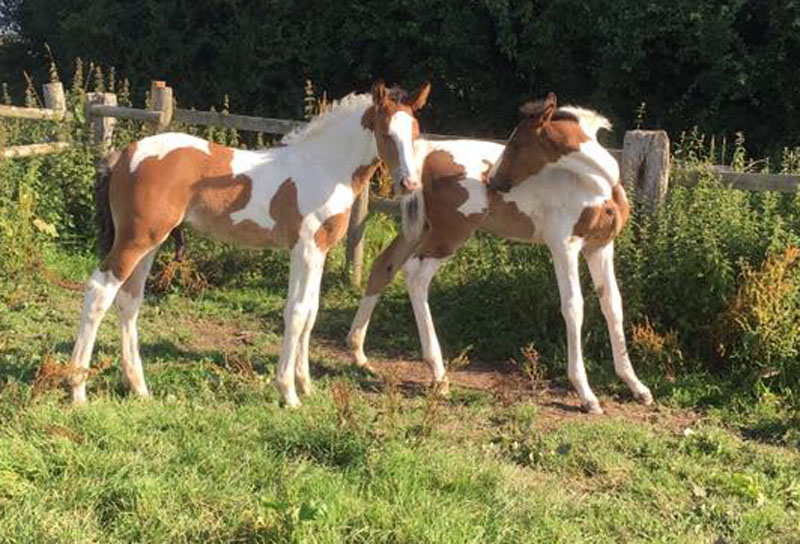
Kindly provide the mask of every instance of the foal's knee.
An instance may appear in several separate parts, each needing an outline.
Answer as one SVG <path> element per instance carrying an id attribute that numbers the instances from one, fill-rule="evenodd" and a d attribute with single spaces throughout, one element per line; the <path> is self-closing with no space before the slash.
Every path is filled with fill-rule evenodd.
<path id="1" fill-rule="evenodd" d="M 562 314 L 566 322 L 569 323 L 581 324 L 583 320 L 583 314 L 584 302 L 582 296 L 573 296 L 563 299 L 561 306 Z"/>
<path id="2" fill-rule="evenodd" d="M 294 302 L 286 305 L 283 312 L 285 327 L 300 328 L 304 325 L 306 320 L 310 313 L 312 308 L 310 304 L 301 302 Z"/>

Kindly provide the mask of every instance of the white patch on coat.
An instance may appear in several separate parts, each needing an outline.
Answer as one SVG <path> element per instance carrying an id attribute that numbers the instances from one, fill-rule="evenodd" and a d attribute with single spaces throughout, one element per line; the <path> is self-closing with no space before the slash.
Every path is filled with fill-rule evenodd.
<path id="1" fill-rule="evenodd" d="M 468 193 L 468 199 L 458 207 L 457 211 L 465 216 L 476 214 L 483 214 L 487 212 L 488 206 L 487 189 L 483 182 L 471 178 L 467 178 L 458 182 Z"/>
<path id="2" fill-rule="evenodd" d="M 302 218 L 300 237 L 312 236 L 323 222 L 332 215 L 346 211 L 352 204 L 354 197 L 350 184 L 353 172 L 360 166 L 371 164 L 377 156 L 377 149 L 372 131 L 361 126 L 361 118 L 371 103 L 370 95 L 350 95 L 323 115 L 284 139 L 288 145 L 254 152 L 235 150 L 232 162 L 233 175 L 246 174 L 252 181 L 251 197 L 244 207 L 230 215 L 234 225 L 249 219 L 262 228 L 271 229 L 276 225 L 270 213 L 271 202 L 281 185 L 289 178 L 296 186 L 298 210 Z"/>
<path id="3" fill-rule="evenodd" d="M 138 142 L 134 154 L 131 158 L 129 167 L 131 174 L 135 173 L 141 162 L 148 158 L 155 157 L 159 160 L 172 151 L 182 148 L 193 148 L 210 155 L 210 149 L 209 142 L 200 138 L 186 134 L 180 133 L 164 133 L 148 137 L 143 139 Z"/>

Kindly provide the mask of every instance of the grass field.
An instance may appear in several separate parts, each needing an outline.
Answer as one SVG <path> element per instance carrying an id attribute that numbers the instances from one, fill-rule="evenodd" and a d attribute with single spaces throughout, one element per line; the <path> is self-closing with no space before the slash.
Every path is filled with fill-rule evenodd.
<path id="1" fill-rule="evenodd" d="M 643 369 L 660 403 L 653 409 L 636 406 L 614 378 L 609 361 L 590 361 L 590 377 L 609 414 L 599 417 L 582 415 L 561 371 L 547 374 L 552 380 L 530 380 L 511 364 L 477 358 L 457 371 L 453 396 L 443 401 L 430 394 L 422 371 L 409 370 L 418 354 L 412 315 L 400 285 L 393 286 L 379 307 L 367 346 L 377 357 L 382 379 L 365 375 L 351 368 L 342 344 L 359 296 L 343 279 L 340 247 L 330 260 L 324 283 L 322 309 L 312 341 L 312 368 L 316 390 L 299 411 L 281 410 L 271 382 L 277 358 L 286 275 L 283 256 L 265 255 L 270 272 L 248 275 L 197 294 L 174 289 L 148 299 L 139 321 L 146 375 L 154 397 L 145 401 L 128 396 L 119 383 L 117 317 L 111 311 L 101 328 L 87 407 L 72 409 L 54 371 L 68 359 L 83 294 L 27 275 L 5 285 L 0 300 L 0 542 L 796 542 L 800 541 L 800 458 L 797 420 L 765 393 L 757 406 L 742 410 L 735 402 L 709 401 L 728 395 L 723 385 L 707 375 L 680 376 L 673 382 Z M 471 293 L 457 279 L 458 259 L 433 290 L 432 303 L 449 357 L 455 358 L 468 344 L 446 330 L 470 306 Z M 95 260 L 54 251 L 46 254 L 45 267 L 67 282 L 81 282 Z M 479 354 L 497 330 L 468 337 Z M 386 237 L 372 228 L 371 253 Z M 538 327 L 534 321 L 514 334 Z M 563 332 L 557 331 L 554 343 L 563 342 Z"/>

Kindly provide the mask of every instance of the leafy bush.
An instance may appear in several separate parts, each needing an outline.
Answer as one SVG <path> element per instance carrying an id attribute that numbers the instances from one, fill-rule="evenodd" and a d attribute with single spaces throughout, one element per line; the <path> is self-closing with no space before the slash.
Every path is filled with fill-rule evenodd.
<path id="1" fill-rule="evenodd" d="M 124 3 L 102 0 L 18 0 L 0 3 L 0 20 L 19 32 L 5 37 L 0 53 L 0 74 L 41 67 L 46 41 L 62 61 L 83 55 L 131 74 L 140 101 L 151 77 L 169 80 L 181 104 L 205 108 L 229 93 L 236 110 L 281 117 L 300 117 L 303 105 L 297 100 L 307 78 L 323 83 L 330 96 L 339 97 L 355 89 L 366 89 L 377 76 L 411 85 L 430 77 L 435 90 L 425 124 L 431 131 L 506 135 L 521 102 L 554 90 L 563 101 L 596 107 L 612 117 L 619 128 L 631 127 L 638 108 L 645 101 L 645 122 L 674 132 L 696 124 L 716 134 L 744 130 L 761 151 L 775 149 L 797 135 L 800 75 L 795 66 L 800 50 L 799 4 L 780 0 L 699 2 L 687 0 L 669 2 L 554 0 L 529 2 L 488 0 L 430 2 L 419 0 L 328 2 L 262 0 L 243 2 L 152 0 Z"/>
<path id="2" fill-rule="evenodd" d="M 740 372 L 767 378 L 777 377 L 785 384 L 796 383 L 800 375 L 800 272 L 798 260 L 800 253 L 797 248 L 792 247 L 779 254 L 772 254 L 757 270 L 746 264 L 742 268 L 740 288 L 718 320 L 715 336 L 721 356 L 726 357 L 731 367 Z"/>

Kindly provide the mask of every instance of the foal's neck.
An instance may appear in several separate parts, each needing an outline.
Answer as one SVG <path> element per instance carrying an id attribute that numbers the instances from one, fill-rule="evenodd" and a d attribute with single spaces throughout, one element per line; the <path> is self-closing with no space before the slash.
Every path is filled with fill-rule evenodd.
<path id="1" fill-rule="evenodd" d="M 364 111 L 359 109 L 344 117 L 333 122 L 330 126 L 306 139 L 293 144 L 297 152 L 302 155 L 307 163 L 320 172 L 327 181 L 334 184 L 349 184 L 353 174 L 359 167 L 371 164 L 378 156 L 377 148 L 373 133 L 370 129 L 363 127 L 361 121 Z"/>

